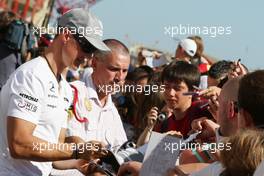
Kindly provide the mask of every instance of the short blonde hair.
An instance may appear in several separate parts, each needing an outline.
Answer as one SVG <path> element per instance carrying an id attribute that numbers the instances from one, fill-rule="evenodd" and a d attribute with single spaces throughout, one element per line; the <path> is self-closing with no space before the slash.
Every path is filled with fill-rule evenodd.
<path id="1" fill-rule="evenodd" d="M 240 131 L 236 134 L 226 139 L 225 144 L 230 143 L 231 150 L 224 150 L 220 151 L 220 160 L 223 165 L 225 169 L 221 175 L 222 176 L 234 176 L 239 174 L 240 176 L 244 176 L 253 175 L 254 171 L 264 158 L 264 131 L 260 130 L 247 129 L 247 130 Z"/>

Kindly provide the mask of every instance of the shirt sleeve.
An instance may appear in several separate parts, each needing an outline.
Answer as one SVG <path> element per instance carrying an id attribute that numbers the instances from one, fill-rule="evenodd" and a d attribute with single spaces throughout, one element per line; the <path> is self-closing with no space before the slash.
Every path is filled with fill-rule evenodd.
<path id="1" fill-rule="evenodd" d="M 10 88 L 10 96 L 7 116 L 10 116 L 22 119 L 30 122 L 36 124 L 38 123 L 41 113 L 42 105 L 42 101 L 44 101 L 40 98 L 44 97 L 44 88 L 40 78 L 35 74 L 31 72 L 27 71 L 23 71 L 21 70 L 16 73 L 11 81 Z"/>

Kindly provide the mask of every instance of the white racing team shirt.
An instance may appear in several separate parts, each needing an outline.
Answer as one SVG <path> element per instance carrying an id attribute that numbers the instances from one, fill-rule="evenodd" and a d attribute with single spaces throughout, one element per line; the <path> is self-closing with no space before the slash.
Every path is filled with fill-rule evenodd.
<path id="1" fill-rule="evenodd" d="M 127 141 L 127 137 L 125 133 L 121 119 L 115 106 L 113 103 L 110 94 L 108 97 L 106 105 L 103 108 L 100 101 L 99 101 L 97 93 L 91 77 L 92 75 L 85 77 L 85 83 L 80 81 L 75 81 L 71 83 L 77 90 L 78 98 L 76 101 L 76 110 L 80 119 L 80 120 L 87 119 L 87 122 L 81 122 L 76 119 L 73 114 L 69 117 L 68 126 L 66 132 L 66 137 L 75 136 L 79 137 L 85 141 L 97 140 L 106 144 L 113 150 L 117 150 L 123 143 Z M 65 176 L 72 175 L 79 176 L 83 175 L 79 171 L 74 169 L 62 170 L 53 169 L 51 173 L 52 176 Z"/>
<path id="2" fill-rule="evenodd" d="M 105 143 L 112 147 L 113 150 L 127 141 L 127 139 L 120 116 L 113 102 L 112 103 L 111 95 L 108 96 L 106 104 L 103 108 L 99 99 L 94 85 L 91 76 L 89 76 L 85 83 L 77 81 L 70 83 L 78 89 L 80 99 L 78 101 L 77 107 L 80 117 L 86 117 L 89 121 L 80 123 L 82 122 L 77 121 L 75 117 L 70 118 L 67 129 L 66 136 L 77 136 L 83 139 L 84 141 L 97 140 Z"/>
<path id="3" fill-rule="evenodd" d="M 9 153 L 7 137 L 7 128 L 6 124 L 8 115 L 10 116 L 30 122 L 36 125 L 33 134 L 35 136 L 51 143 L 58 143 L 59 135 L 62 128 L 66 128 L 67 124 L 68 108 L 69 107 L 72 94 L 69 84 L 62 78 L 59 84 L 46 60 L 42 57 L 38 57 L 22 65 L 12 74 L 7 82 L 2 88 L 0 96 L 0 171 L 0 175 L 3 176 L 7 175 L 10 176 L 16 175 L 21 176 L 49 175 L 52 168 L 51 162 L 36 162 L 25 160 L 12 158 Z M 33 144 L 35 150 L 39 150 L 40 144 Z"/>

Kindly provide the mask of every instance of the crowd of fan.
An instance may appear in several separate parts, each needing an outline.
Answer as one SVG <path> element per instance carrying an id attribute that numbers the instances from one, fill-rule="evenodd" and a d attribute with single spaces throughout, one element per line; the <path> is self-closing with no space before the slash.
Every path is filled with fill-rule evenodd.
<path id="1" fill-rule="evenodd" d="M 138 85 L 142 87 L 158 85 L 163 87 L 162 91 L 151 91 L 148 95 L 144 91 L 118 92 L 111 95 L 121 117 L 128 139 L 136 143 L 137 147 L 147 144 L 153 131 L 185 138 L 194 132 L 201 131 L 195 142 L 200 143 L 231 143 L 231 150 L 225 150 L 214 152 L 207 150 L 182 150 L 176 167 L 168 170 L 167 175 L 211 175 L 232 176 L 237 175 L 244 176 L 253 175 L 258 166 L 264 158 L 264 137 L 262 129 L 264 125 L 263 115 L 264 111 L 264 70 L 250 71 L 242 64 L 240 59 L 233 60 L 231 59 L 215 61 L 204 54 L 204 46 L 201 36 L 191 36 L 180 41 L 176 49 L 175 56 L 169 61 L 156 65 L 149 63 L 163 58 L 163 53 L 141 49 L 139 51 L 136 65 L 130 65 L 124 85 Z M 2 87 L 9 76 L 17 67 L 17 59 L 21 63 L 29 60 L 30 56 L 24 59 L 17 55 L 18 51 L 7 50 L 2 41 L 0 47 L 0 83 Z M 65 69 L 65 76 L 69 82 L 77 80 L 85 81 L 92 73 L 92 58 L 87 58 L 80 68 L 71 68 Z M 138 175 L 142 164 L 138 162 L 129 162 L 122 165 L 119 171 L 119 176 L 128 172 Z M 1 15 L 0 26 L 2 39 L 6 26 L 16 17 L 12 14 L 5 12 Z M 47 35 L 37 39 L 39 47 L 48 46 L 53 40 Z M 162 112 L 166 116 L 162 119 L 158 117 Z M 27 52 L 32 55 L 32 50 Z M 39 51 L 37 55 L 43 53 Z"/>

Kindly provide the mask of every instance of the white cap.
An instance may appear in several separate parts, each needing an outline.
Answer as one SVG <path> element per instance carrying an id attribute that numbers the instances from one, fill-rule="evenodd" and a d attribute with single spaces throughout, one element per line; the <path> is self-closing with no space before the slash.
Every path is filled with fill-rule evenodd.
<path id="1" fill-rule="evenodd" d="M 105 44 L 102 40 L 103 32 L 103 27 L 101 22 L 98 18 L 88 11 L 85 10 L 81 8 L 76 8 L 70 10 L 61 16 L 58 20 L 58 25 L 61 27 L 68 27 L 75 32 L 70 34 L 75 34 L 77 33 L 83 37 L 95 47 L 100 50 L 105 51 L 110 51 L 110 50 Z"/>
<path id="2" fill-rule="evenodd" d="M 190 39 L 184 39 L 182 40 L 181 40 L 179 44 L 185 51 L 189 56 L 193 57 L 195 55 L 197 48 L 197 46 L 194 40 Z"/>

